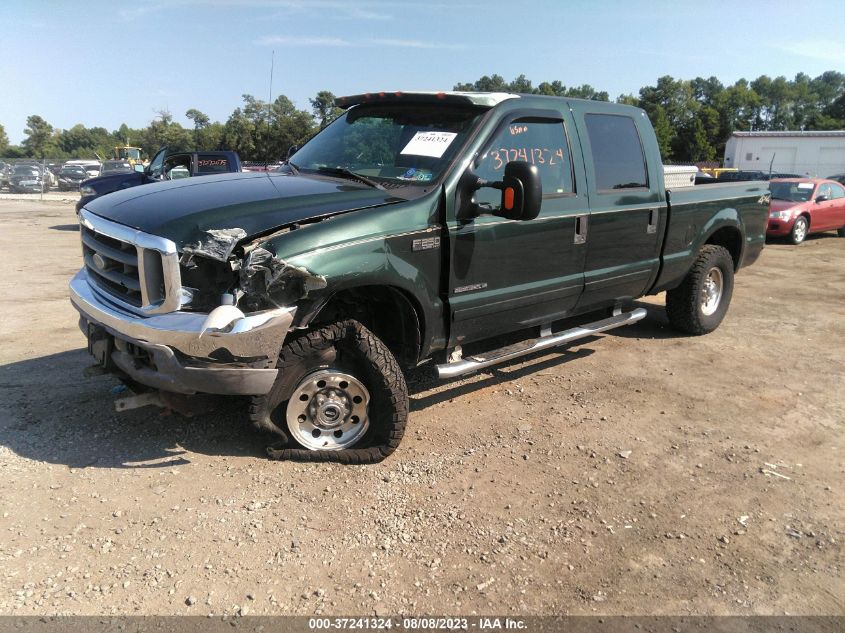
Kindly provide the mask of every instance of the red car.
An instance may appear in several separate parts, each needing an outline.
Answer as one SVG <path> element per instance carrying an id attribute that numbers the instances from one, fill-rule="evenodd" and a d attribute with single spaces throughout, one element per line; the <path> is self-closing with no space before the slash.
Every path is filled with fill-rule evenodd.
<path id="1" fill-rule="evenodd" d="M 809 233 L 837 230 L 839 236 L 845 237 L 845 187 L 839 183 L 831 180 L 818 178 L 779 178 L 770 180 L 771 199 L 769 206 L 769 217 L 767 236 L 787 236 L 793 244 L 800 244 Z"/>

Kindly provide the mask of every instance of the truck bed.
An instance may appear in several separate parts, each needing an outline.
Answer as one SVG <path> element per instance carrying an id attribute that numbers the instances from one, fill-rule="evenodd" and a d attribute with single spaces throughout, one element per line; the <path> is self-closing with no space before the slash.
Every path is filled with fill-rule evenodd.
<path id="1" fill-rule="evenodd" d="M 656 293 L 677 285 L 689 269 L 696 254 L 701 247 L 700 238 L 717 230 L 720 223 L 728 225 L 739 220 L 744 228 L 744 242 L 736 268 L 754 263 L 765 243 L 765 233 L 768 215 L 768 181 L 743 181 L 734 183 L 717 183 L 667 190 L 669 213 L 666 236 L 663 244 L 661 273 L 650 293 Z"/>

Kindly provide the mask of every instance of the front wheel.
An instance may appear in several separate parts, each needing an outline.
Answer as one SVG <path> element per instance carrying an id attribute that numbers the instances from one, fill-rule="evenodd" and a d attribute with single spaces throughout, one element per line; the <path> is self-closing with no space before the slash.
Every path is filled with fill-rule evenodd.
<path id="1" fill-rule="evenodd" d="M 374 463 L 383 460 L 397 448 L 403 436 L 408 416 L 408 395 L 404 376 L 394 356 L 376 336 L 357 321 L 347 320 L 314 330 L 291 341 L 282 348 L 277 366 L 279 374 L 269 394 L 251 399 L 250 418 L 254 426 L 283 438 L 283 447 L 267 449 L 271 457 L 301 461 L 333 461 L 352 464 Z"/>
<path id="2" fill-rule="evenodd" d="M 800 215 L 795 221 L 789 237 L 792 244 L 797 245 L 803 242 L 807 235 L 808 231 L 808 223 L 806 218 Z"/>
<path id="3" fill-rule="evenodd" d="M 705 245 L 699 253 L 691 269 L 680 285 L 667 293 L 666 310 L 670 323 L 675 329 L 694 335 L 702 335 L 713 331 L 720 325 L 727 311 L 732 295 L 734 276 L 734 263 L 729 253 L 724 247 L 713 245 Z"/>

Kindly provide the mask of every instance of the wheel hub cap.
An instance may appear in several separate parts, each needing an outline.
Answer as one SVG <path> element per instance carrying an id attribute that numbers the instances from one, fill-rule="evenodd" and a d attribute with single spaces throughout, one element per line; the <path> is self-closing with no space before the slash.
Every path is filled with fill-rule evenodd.
<path id="1" fill-rule="evenodd" d="M 287 406 L 286 417 L 288 428 L 294 438 L 304 447 L 313 450 L 340 450 L 351 446 L 363 437 L 369 425 L 368 414 L 369 393 L 364 385 L 352 375 L 336 370 L 323 370 L 305 376 L 292 394 Z"/>
<path id="2" fill-rule="evenodd" d="M 701 310 L 703 314 L 708 316 L 713 314 L 718 308 L 721 298 L 723 290 L 723 276 L 720 268 L 714 267 L 709 271 L 702 288 L 701 297 Z"/>

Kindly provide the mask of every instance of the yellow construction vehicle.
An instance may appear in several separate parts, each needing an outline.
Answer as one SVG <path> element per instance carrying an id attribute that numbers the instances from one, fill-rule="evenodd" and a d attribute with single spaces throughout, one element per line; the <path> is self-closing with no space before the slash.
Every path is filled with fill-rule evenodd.
<path id="1" fill-rule="evenodd" d="M 113 148 L 112 160 L 123 160 L 129 162 L 133 168 L 137 165 L 148 166 L 149 160 L 142 159 L 142 152 L 141 148 L 129 146 L 117 146 Z"/>

